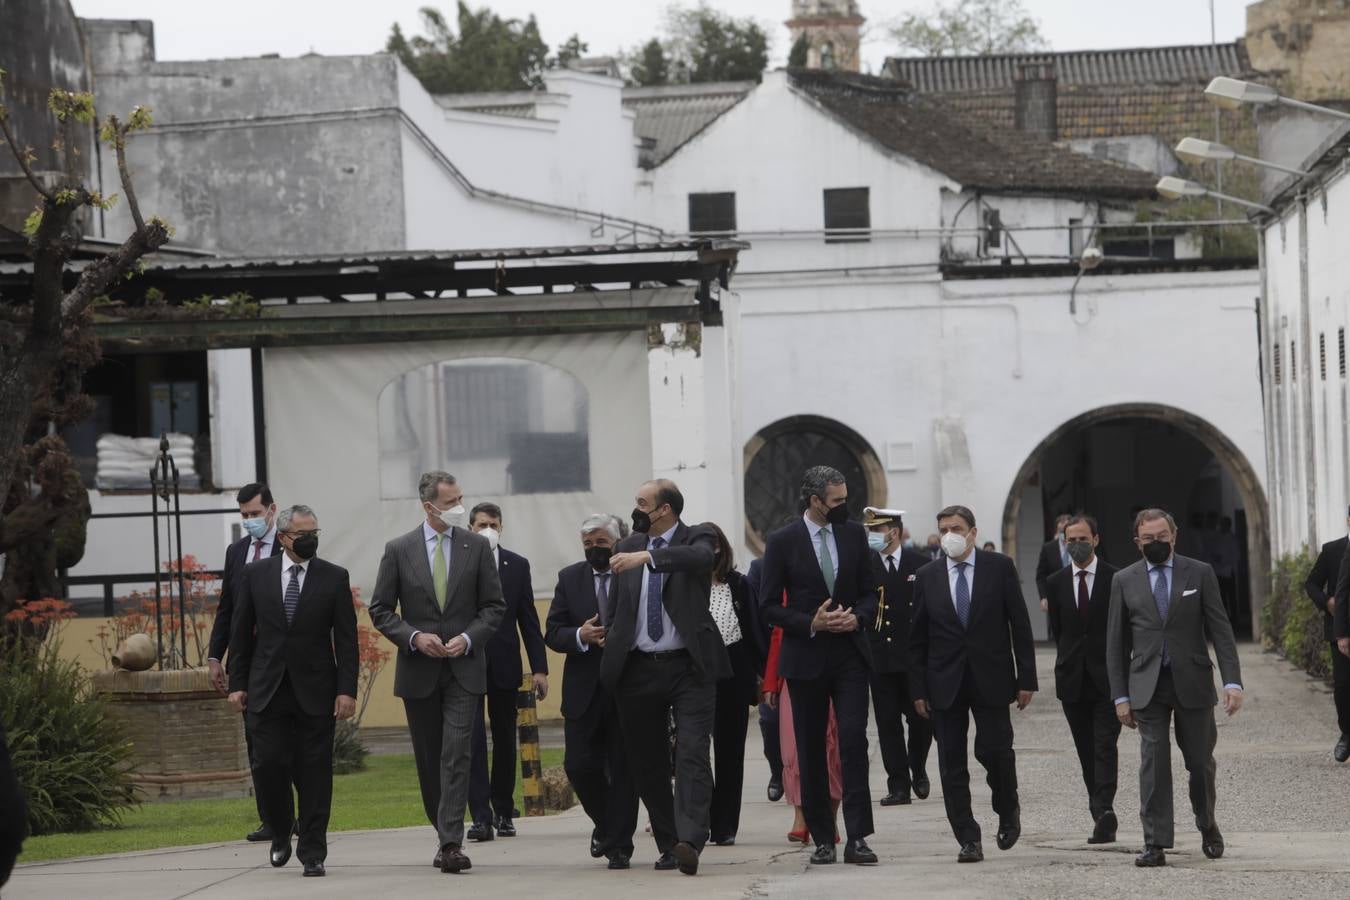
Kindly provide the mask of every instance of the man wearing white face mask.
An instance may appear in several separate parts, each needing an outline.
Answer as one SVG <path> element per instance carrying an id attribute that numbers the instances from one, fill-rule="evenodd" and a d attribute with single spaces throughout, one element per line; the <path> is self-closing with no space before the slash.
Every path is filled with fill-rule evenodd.
<path id="1" fill-rule="evenodd" d="M 493 840 L 494 831 L 502 837 L 515 837 L 513 798 L 515 783 L 516 757 L 517 694 L 523 683 L 520 642 L 524 643 L 532 671 L 532 690 L 540 701 L 548 694 L 547 653 L 534 598 L 528 559 L 500 546 L 503 510 L 494 503 L 479 503 L 470 512 L 470 530 L 488 539 L 496 559 L 506 607 L 502 623 L 484 648 L 487 661 L 487 714 L 492 730 L 492 769 L 489 777 L 486 728 L 482 701 L 477 706 L 474 728 L 469 803 L 473 824 L 466 835 L 470 841 Z"/>
<path id="2" fill-rule="evenodd" d="M 500 580 L 489 540 L 464 529 L 463 491 L 452 476 L 440 470 L 422 475 L 418 489 L 426 521 L 408 533 L 386 544 L 369 609 L 373 624 L 398 647 L 394 691 L 404 702 L 424 806 L 428 818 L 437 829 L 439 851 L 432 863 L 447 873 L 459 873 L 472 866 L 462 850 L 469 781 L 474 710 L 487 688 L 485 646 L 500 625 L 505 609 Z"/>

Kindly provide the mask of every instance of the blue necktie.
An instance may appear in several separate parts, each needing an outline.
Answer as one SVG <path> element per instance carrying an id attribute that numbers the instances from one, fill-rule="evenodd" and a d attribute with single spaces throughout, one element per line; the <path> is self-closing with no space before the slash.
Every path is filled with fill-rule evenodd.
<path id="1" fill-rule="evenodd" d="M 646 624 L 648 636 L 653 643 L 660 642 L 664 632 L 662 617 L 662 574 L 650 568 L 648 573 L 647 594 Z M 663 537 L 655 537 L 652 542 L 652 549 L 661 549 L 666 543 Z"/>
<path id="2" fill-rule="evenodd" d="M 969 585 L 965 573 L 968 563 L 962 562 L 957 564 L 957 576 L 955 588 L 955 595 L 957 615 L 964 628 L 968 625 L 971 601 Z"/>
<path id="3" fill-rule="evenodd" d="M 283 603 L 288 626 L 292 621 L 297 608 L 300 592 L 300 585 L 299 576 L 302 569 L 300 565 L 295 564 L 290 567 L 290 578 L 283 599 Z"/>
<path id="4" fill-rule="evenodd" d="M 1170 594 L 1166 566 L 1158 566 L 1154 568 L 1155 578 L 1153 585 L 1153 593 L 1157 610 L 1162 621 L 1165 626 L 1170 604 Z M 1170 659 L 1164 638 L 1162 653 L 1162 664 L 1170 667 Z"/>

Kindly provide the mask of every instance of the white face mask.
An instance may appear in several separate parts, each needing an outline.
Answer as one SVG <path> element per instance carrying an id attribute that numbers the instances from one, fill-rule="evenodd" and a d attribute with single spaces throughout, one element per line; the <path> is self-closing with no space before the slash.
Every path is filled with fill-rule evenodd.
<path id="1" fill-rule="evenodd" d="M 954 558 L 959 557 L 965 554 L 969 545 L 968 540 L 965 536 L 952 532 L 948 532 L 942 536 L 940 541 L 943 550 L 949 557 Z"/>
<path id="2" fill-rule="evenodd" d="M 493 528 L 489 527 L 477 532 L 483 537 L 487 539 L 492 550 L 496 550 L 499 544 L 499 540 L 500 536 L 498 531 Z"/>
<path id="3" fill-rule="evenodd" d="M 461 503 L 450 509 L 446 510 L 441 510 L 431 503 L 432 508 L 443 523 L 448 527 L 463 527 L 465 522 L 466 512 L 465 507 Z"/>

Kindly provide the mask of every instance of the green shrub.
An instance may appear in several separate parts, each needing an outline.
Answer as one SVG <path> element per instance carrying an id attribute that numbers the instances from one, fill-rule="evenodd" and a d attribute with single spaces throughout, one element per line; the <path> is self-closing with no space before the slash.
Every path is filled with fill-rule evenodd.
<path id="1" fill-rule="evenodd" d="M 1303 587 L 1314 563 L 1312 552 L 1304 546 L 1298 553 L 1288 554 L 1277 559 L 1272 572 L 1271 595 L 1261 612 L 1262 641 L 1266 649 L 1274 649 L 1291 662 L 1315 677 L 1326 678 L 1330 676 L 1331 657 L 1323 629 L 1323 613 L 1313 605 L 1304 592 Z"/>
<path id="2" fill-rule="evenodd" d="M 29 805 L 29 825 L 32 835 L 85 830 L 118 822 L 122 811 L 136 803 L 129 767 L 131 746 L 117 725 L 107 717 L 104 704 L 94 695 L 87 673 L 74 661 L 60 658 L 58 641 L 53 635 L 42 641 L 0 636 L 0 717 L 9 739 L 14 768 Z"/>
<path id="3" fill-rule="evenodd" d="M 333 770 L 335 775 L 344 775 L 366 770 L 366 758 L 370 752 L 361 739 L 359 733 L 359 725 L 354 718 L 336 723 L 333 752 Z"/>

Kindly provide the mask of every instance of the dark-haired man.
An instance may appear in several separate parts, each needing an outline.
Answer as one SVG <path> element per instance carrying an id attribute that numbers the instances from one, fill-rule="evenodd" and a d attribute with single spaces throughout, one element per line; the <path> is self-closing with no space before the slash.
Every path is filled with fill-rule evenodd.
<path id="1" fill-rule="evenodd" d="M 1010 557 L 977 550 L 977 528 L 972 510 L 955 504 L 942 510 L 936 519 L 946 560 L 931 562 L 917 573 L 914 598 L 915 612 L 911 628 L 911 689 L 917 713 L 933 720 L 946 813 L 960 847 L 958 863 L 983 861 L 981 829 L 971 810 L 967 748 L 969 722 L 975 720 L 974 756 L 988 772 L 993 808 L 999 818 L 996 846 L 1007 851 L 1019 840 L 1021 826 L 1010 703 L 1024 710 L 1038 688 L 1033 637 L 1018 574 Z"/>
<path id="2" fill-rule="evenodd" d="M 240 488 L 236 495 L 244 535 L 227 547 L 222 576 L 219 603 L 208 646 L 208 673 L 213 686 L 223 695 L 228 694 L 228 679 L 222 662 L 229 648 L 238 579 L 247 564 L 281 554 L 283 549 L 276 539 L 275 522 L 277 507 L 269 487 L 261 483 L 251 483 Z M 253 842 L 270 841 L 273 836 L 263 817 L 262 799 L 255 782 L 254 793 L 260 823 L 259 827 L 246 835 L 246 840 Z M 243 716 L 246 744 L 251 766 L 253 762 L 253 742 L 248 716 Z"/>
<path id="3" fill-rule="evenodd" d="M 1115 841 L 1118 824 L 1113 808 L 1118 772 L 1117 742 L 1122 725 L 1116 716 L 1106 669 L 1106 640 L 1112 577 L 1117 570 L 1096 555 L 1099 538 L 1096 519 L 1080 514 L 1069 519 L 1063 532 L 1071 565 L 1049 575 L 1046 586 L 1051 631 L 1058 645 L 1055 667 L 1056 697 L 1061 701 L 1080 762 L 1094 824 L 1089 844 L 1109 843 Z"/>
<path id="4" fill-rule="evenodd" d="M 1335 631 L 1335 619 L 1340 599 L 1337 595 L 1340 574 L 1350 541 L 1345 535 L 1324 544 L 1304 585 L 1305 592 L 1311 600 L 1324 614 L 1324 634 L 1331 646 L 1334 699 L 1340 736 L 1332 751 L 1336 762 L 1345 762 L 1350 756 L 1350 658 L 1339 652 Z M 1347 527 L 1350 527 L 1350 513 L 1347 513 Z"/>

